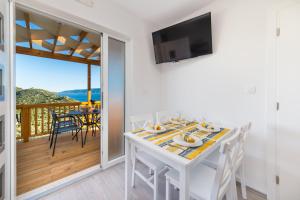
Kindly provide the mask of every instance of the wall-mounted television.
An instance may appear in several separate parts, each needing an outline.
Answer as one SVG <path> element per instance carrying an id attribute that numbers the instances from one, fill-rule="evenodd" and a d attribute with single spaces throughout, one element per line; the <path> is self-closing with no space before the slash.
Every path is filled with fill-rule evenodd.
<path id="1" fill-rule="evenodd" d="M 212 46 L 212 40 L 211 17 L 211 12 L 205 14 L 191 19 L 174 25 L 152 33 L 155 55 L 156 63 L 175 62 L 185 59 L 191 58 L 199 56 L 213 53 Z"/>

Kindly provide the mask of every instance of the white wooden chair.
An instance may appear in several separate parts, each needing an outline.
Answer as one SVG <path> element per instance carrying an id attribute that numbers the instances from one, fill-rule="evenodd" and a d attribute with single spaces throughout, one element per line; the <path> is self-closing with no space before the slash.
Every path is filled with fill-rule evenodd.
<path id="1" fill-rule="evenodd" d="M 130 122 L 132 130 L 135 130 L 139 128 L 144 128 L 147 124 L 148 122 L 153 124 L 154 122 L 153 115 L 151 114 L 143 114 L 145 115 L 140 115 L 130 116 Z"/>
<path id="2" fill-rule="evenodd" d="M 156 123 L 164 123 L 168 121 L 172 118 L 175 118 L 180 116 L 181 114 L 178 112 L 161 111 L 160 111 L 156 113 Z"/>
<path id="3" fill-rule="evenodd" d="M 154 190 L 154 200 L 157 200 L 158 196 L 158 177 L 159 173 L 165 169 L 165 165 L 161 162 L 154 158 L 150 155 L 143 151 L 139 150 L 136 146 L 132 145 L 132 152 L 133 152 L 131 156 L 132 158 L 132 163 L 133 167 L 132 172 L 132 187 L 135 187 L 135 175 L 136 175 Z M 130 117 L 130 121 L 132 130 L 134 130 L 145 127 L 145 126 L 149 121 L 149 123 L 153 123 L 153 116 L 150 114 L 146 114 L 148 115 L 132 116 Z M 149 173 L 150 177 L 147 177 L 141 172 L 136 168 L 136 162 L 137 160 L 142 163 L 149 168 Z"/>
<path id="4" fill-rule="evenodd" d="M 250 122 L 242 128 L 243 130 L 243 131 L 239 140 L 240 146 L 236 161 L 234 165 L 235 167 L 235 171 L 238 176 L 237 178 L 239 178 L 241 183 L 242 195 L 243 199 L 247 199 L 246 188 L 245 168 L 244 158 L 245 152 L 245 143 L 248 135 L 250 131 L 252 125 L 251 122 Z"/>
<path id="5" fill-rule="evenodd" d="M 234 130 L 234 134 L 229 138 L 223 141 L 221 145 L 220 152 L 220 157 L 217 169 L 211 168 L 202 164 L 198 164 L 192 171 L 193 174 L 190 175 L 190 195 L 192 199 L 211 200 L 222 200 L 225 195 L 226 198 L 231 200 L 237 198 L 233 196 L 237 192 L 233 191 L 233 172 L 232 163 L 235 158 L 237 154 L 237 146 L 239 133 Z M 179 177 L 178 172 L 174 170 L 170 170 L 170 171 L 166 173 L 166 199 L 170 200 L 170 185 L 174 186 L 180 190 L 179 181 Z"/>
<path id="6" fill-rule="evenodd" d="M 242 125 L 241 132 L 239 138 L 239 145 L 237 157 L 235 160 L 234 167 L 236 177 L 235 178 L 240 180 L 241 184 L 242 195 L 243 199 L 247 199 L 246 188 L 245 168 L 244 159 L 245 152 L 244 148 L 245 146 L 245 142 L 250 130 L 252 125 L 250 121 L 249 123 L 243 126 Z M 217 168 L 217 164 L 220 157 L 220 156 L 219 152 L 215 151 L 206 158 L 202 163 L 212 168 Z"/>

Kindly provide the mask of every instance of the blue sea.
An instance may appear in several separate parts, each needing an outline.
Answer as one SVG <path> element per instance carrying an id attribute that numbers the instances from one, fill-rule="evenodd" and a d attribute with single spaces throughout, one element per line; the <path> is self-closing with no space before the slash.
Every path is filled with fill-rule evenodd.
<path id="1" fill-rule="evenodd" d="M 81 102 L 87 102 L 87 90 L 85 89 L 75 89 L 77 90 L 73 90 L 63 91 L 58 93 L 59 96 L 66 96 L 70 98 L 74 99 Z M 101 100 L 101 96 L 100 95 L 101 91 L 100 88 L 95 88 L 93 89 L 92 90 L 92 100 L 99 101 Z"/>

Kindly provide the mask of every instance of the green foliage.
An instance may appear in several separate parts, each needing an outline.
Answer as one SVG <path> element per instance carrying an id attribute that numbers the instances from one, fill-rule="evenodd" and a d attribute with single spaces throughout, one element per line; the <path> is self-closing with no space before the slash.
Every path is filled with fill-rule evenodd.
<path id="1" fill-rule="evenodd" d="M 28 89 L 24 89 L 17 87 L 16 90 L 16 101 L 17 105 L 24 104 L 45 104 L 58 103 L 62 103 L 79 102 L 75 100 L 65 96 L 60 96 L 56 93 L 41 89 L 32 88 Z M 31 134 L 35 132 L 35 119 L 37 119 L 37 130 L 40 134 L 42 131 L 42 117 L 43 115 L 44 127 L 44 132 L 47 131 L 48 125 L 48 123 L 51 123 L 51 118 L 49 118 L 48 111 L 46 108 L 38 108 L 36 114 L 34 109 L 31 109 L 31 121 L 30 119 L 31 127 Z M 16 125 L 17 135 L 17 137 L 21 137 L 21 123 L 18 122 Z M 21 115 L 21 111 L 20 109 L 16 111 L 16 113 L 20 120 Z M 62 110 L 68 112 L 68 110 Z M 37 114 L 37 116 L 34 115 Z"/>
<path id="2" fill-rule="evenodd" d="M 16 101 L 17 105 L 22 104 L 31 104 L 56 103 L 60 103 L 77 102 L 77 101 L 68 97 L 64 96 L 63 97 L 58 95 L 57 93 L 48 91 L 47 90 L 32 88 L 28 89 L 24 89 L 17 87 L 16 90 Z"/>

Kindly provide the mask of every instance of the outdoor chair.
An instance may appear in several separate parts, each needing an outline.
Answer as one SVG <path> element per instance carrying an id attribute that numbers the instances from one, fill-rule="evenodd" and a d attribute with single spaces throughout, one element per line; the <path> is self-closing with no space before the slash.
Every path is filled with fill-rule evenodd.
<path id="1" fill-rule="evenodd" d="M 100 126 L 101 122 L 101 114 L 93 114 L 92 118 L 93 124 L 94 122 L 94 127 L 92 127 L 96 129 L 97 127 L 100 131 L 101 130 Z M 95 132 L 96 134 L 96 131 Z"/>
<path id="2" fill-rule="evenodd" d="M 55 153 L 55 149 L 57 140 L 57 136 L 60 134 L 68 132 L 72 132 L 72 138 L 73 140 L 75 136 L 77 141 L 78 141 L 78 133 L 81 132 L 81 136 L 82 146 L 83 147 L 82 125 L 81 121 L 76 119 L 74 116 L 68 115 L 59 115 L 52 110 L 51 112 L 52 120 L 51 128 L 52 130 L 49 137 L 50 143 L 50 150 L 54 144 L 53 149 L 52 155 L 53 157 Z M 73 133 L 75 130 L 75 135 L 73 135 Z"/>

